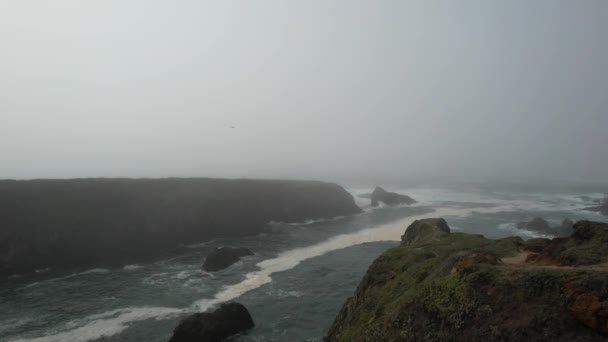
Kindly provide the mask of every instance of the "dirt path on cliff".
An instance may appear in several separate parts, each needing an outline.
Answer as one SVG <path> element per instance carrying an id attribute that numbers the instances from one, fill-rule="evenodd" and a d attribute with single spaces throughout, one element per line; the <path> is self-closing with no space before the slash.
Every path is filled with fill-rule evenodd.
<path id="1" fill-rule="evenodd" d="M 514 256 L 501 259 L 504 264 L 507 265 L 523 265 L 521 264 L 528 265 L 525 262 L 527 258 L 530 254 L 534 254 L 531 252 L 522 251 L 520 252 Z"/>
<path id="2" fill-rule="evenodd" d="M 575 269 L 590 270 L 602 272 L 608 272 L 608 262 L 601 263 L 592 265 L 570 266 L 565 266 L 546 264 L 540 264 L 526 263 L 527 258 L 531 255 L 538 254 L 533 252 L 525 251 L 521 251 L 514 256 L 503 258 L 501 259 L 504 265 L 519 268 L 540 268 L 563 269 Z"/>

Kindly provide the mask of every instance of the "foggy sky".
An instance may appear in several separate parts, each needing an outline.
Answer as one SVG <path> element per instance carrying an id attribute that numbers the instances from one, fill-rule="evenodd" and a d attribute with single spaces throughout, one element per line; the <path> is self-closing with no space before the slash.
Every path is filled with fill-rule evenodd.
<path id="1" fill-rule="evenodd" d="M 414 1 L 307 1 L 263 0 L 252 1 L 54 0 L 5 0 L 0 2 L 0 178 L 136 177 L 199 176 L 286 178 L 377 182 L 402 179 L 499 180 L 608 180 L 608 0 Z"/>

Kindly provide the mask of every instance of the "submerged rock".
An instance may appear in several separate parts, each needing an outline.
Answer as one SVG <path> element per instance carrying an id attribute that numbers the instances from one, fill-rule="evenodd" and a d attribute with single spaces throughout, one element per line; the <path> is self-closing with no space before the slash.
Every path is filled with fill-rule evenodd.
<path id="1" fill-rule="evenodd" d="M 216 247 L 207 257 L 204 262 L 202 267 L 205 271 L 212 272 L 221 270 L 226 268 L 239 261 L 243 257 L 255 254 L 250 250 L 246 248 L 234 247 L 224 247 L 218 248 Z"/>
<path id="2" fill-rule="evenodd" d="M 450 229 L 446 221 L 442 218 L 429 218 L 414 221 L 406 230 L 401 239 L 401 246 L 406 246 L 418 243 L 427 243 L 438 240 L 445 236 L 450 234 Z"/>
<path id="3" fill-rule="evenodd" d="M 371 197 L 371 206 L 378 206 L 381 201 L 387 205 L 394 205 L 407 204 L 407 205 L 416 203 L 418 202 L 409 196 L 387 191 L 380 187 L 376 187 L 372 193 L 370 197 Z"/>
<path id="4" fill-rule="evenodd" d="M 254 327 L 254 323 L 252 318 L 247 309 L 240 303 L 234 302 L 222 305 L 217 310 L 211 313 L 199 313 L 191 315 L 182 320 L 175 329 L 172 337 L 169 342 L 218 342 L 223 341 L 231 336 L 248 330 Z"/>

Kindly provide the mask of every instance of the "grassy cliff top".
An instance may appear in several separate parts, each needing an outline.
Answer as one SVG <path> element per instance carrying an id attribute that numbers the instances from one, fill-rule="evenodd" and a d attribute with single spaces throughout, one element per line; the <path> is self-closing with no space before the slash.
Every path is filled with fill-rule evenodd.
<path id="1" fill-rule="evenodd" d="M 355 295 L 348 299 L 329 331 L 327 339 L 331 341 L 536 341 L 544 339 L 555 341 L 587 341 L 604 340 L 608 329 L 608 278 L 604 237 L 608 231 L 608 224 L 582 221 L 575 225 L 575 232 L 571 238 L 525 242 L 519 238 L 491 240 L 479 235 L 452 233 L 438 240 L 432 239 L 388 250 L 372 264 L 360 284 Z"/>

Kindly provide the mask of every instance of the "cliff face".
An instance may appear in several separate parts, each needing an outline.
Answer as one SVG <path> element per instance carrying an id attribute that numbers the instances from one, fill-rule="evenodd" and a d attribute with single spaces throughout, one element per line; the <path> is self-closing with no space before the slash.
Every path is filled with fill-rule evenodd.
<path id="1" fill-rule="evenodd" d="M 412 244 L 391 249 L 375 260 L 361 282 L 354 296 L 348 299 L 328 332 L 327 341 L 605 341 L 608 331 L 608 252 L 605 247 L 608 234 L 608 224 L 581 221 L 574 226 L 575 232 L 571 238 L 525 242 L 518 238 L 490 240 L 478 235 L 451 233 L 439 239 L 421 239 Z"/>
<path id="2" fill-rule="evenodd" d="M 350 194 L 336 184 L 306 181 L 241 180 L 201 179 L 100 179 L 9 181 L 0 181 L 0 273 L 22 272 L 44 267 L 61 268 L 117 263 L 156 256 L 180 244 L 203 241 L 218 237 L 240 236 L 260 232 L 269 221 L 294 222 L 353 214 L 360 211 Z"/>

